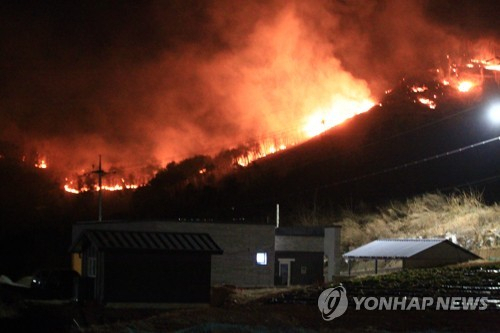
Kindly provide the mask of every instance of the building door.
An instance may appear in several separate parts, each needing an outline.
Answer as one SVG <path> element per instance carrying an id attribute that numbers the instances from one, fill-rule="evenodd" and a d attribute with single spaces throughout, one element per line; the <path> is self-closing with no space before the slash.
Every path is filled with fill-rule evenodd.
<path id="1" fill-rule="evenodd" d="M 281 285 L 288 285 L 289 273 L 289 269 L 290 263 L 280 263 L 280 273 L 281 271 L 280 277 L 281 281 Z"/>
<path id="2" fill-rule="evenodd" d="M 288 258 L 280 258 L 278 259 L 279 265 L 279 274 L 281 285 L 285 285 L 290 286 L 292 282 L 291 277 L 291 265 L 295 260 L 296 259 Z"/>

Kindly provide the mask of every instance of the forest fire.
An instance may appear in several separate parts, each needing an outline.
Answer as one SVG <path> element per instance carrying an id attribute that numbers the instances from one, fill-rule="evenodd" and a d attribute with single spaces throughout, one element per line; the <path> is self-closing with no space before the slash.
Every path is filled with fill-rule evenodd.
<path id="1" fill-rule="evenodd" d="M 244 167 L 259 159 L 284 150 L 291 146 L 299 144 L 328 130 L 359 114 L 366 112 L 376 104 L 371 99 L 351 100 L 341 98 L 333 101 L 329 107 L 324 109 L 320 108 L 307 117 L 304 126 L 293 133 L 288 138 L 284 136 L 280 138 L 257 144 L 255 148 L 251 149 L 243 155 L 236 158 L 235 163 Z"/>
<path id="2" fill-rule="evenodd" d="M 89 185 L 87 184 L 79 186 L 74 183 L 76 182 L 66 179 L 66 183 L 64 186 L 64 190 L 69 193 L 78 194 L 93 191 L 98 192 L 101 188 L 97 184 L 93 184 Z M 113 185 L 102 185 L 102 190 L 111 192 L 118 191 L 128 190 L 132 190 L 136 189 L 140 187 L 140 185 L 134 184 L 126 184 L 122 178 L 122 183 L 118 183 Z"/>
<path id="3" fill-rule="evenodd" d="M 251 163 L 257 160 L 284 150 L 287 149 L 288 145 L 282 144 L 277 145 L 274 143 L 261 143 L 251 148 L 244 154 L 236 158 L 234 164 L 244 167 L 248 166 Z M 291 142 L 290 146 L 296 145 L 296 142 Z"/>
<path id="4" fill-rule="evenodd" d="M 331 128 L 340 124 L 346 120 L 354 116 L 367 111 L 376 104 L 370 99 L 365 99 L 363 100 L 344 100 L 334 101 L 330 107 L 324 110 L 321 109 L 312 114 L 308 119 L 307 124 L 305 125 L 303 130 L 306 138 L 310 138 L 318 135 Z"/>
<path id="5" fill-rule="evenodd" d="M 468 96 L 481 92 L 485 80 L 493 80 L 499 82 L 497 74 L 495 71 L 500 70 L 500 65 L 492 62 L 495 58 L 488 60 L 471 59 L 463 62 L 459 65 L 451 61 L 450 57 L 447 56 L 449 64 L 447 70 L 435 69 L 437 76 L 432 84 L 428 85 L 424 84 L 416 84 L 407 87 L 410 93 L 415 95 L 412 98 L 414 103 L 420 103 L 430 109 L 435 109 L 438 105 L 437 100 L 446 93 L 442 89 L 442 87 L 447 87 L 452 89 L 447 92 L 455 92 L 459 95 Z M 386 94 L 390 93 L 391 91 L 386 92 Z"/>
<path id="6" fill-rule="evenodd" d="M 232 160 L 233 165 L 245 167 L 255 161 L 302 143 L 311 138 L 315 137 L 357 115 L 368 111 L 376 104 L 370 96 L 369 91 L 364 86 L 364 82 L 355 80 L 348 76 L 341 76 L 345 78 L 344 85 L 354 92 L 350 95 L 345 91 L 329 97 L 326 90 L 335 91 L 335 87 L 330 87 L 329 81 L 317 81 L 317 87 L 308 87 L 308 92 L 311 96 L 302 103 L 298 103 L 300 114 L 294 118 L 290 118 L 290 123 L 295 124 L 293 128 L 279 132 L 273 132 L 246 145 L 242 154 Z M 451 64 L 447 71 L 437 69 L 435 72 L 438 76 L 412 84 L 408 82 L 405 87 L 409 94 L 410 101 L 420 104 L 431 110 L 437 109 L 440 98 L 445 94 L 455 92 L 457 97 L 463 94 L 469 94 L 479 90 L 485 75 L 481 72 L 500 70 L 500 65 L 478 60 L 471 60 L 465 65 Z M 67 178 L 64 183 L 64 190 L 69 193 L 76 194 L 100 190 L 95 175 L 90 179 L 83 177 L 72 177 L 73 181 Z M 114 191 L 133 190 L 147 183 L 153 176 L 144 178 L 142 182 L 138 182 L 133 179 L 118 178 L 110 175 L 106 180 L 106 185 L 101 186 L 103 191 Z M 40 159 L 35 166 L 39 168 L 47 168 L 46 159 Z M 209 171 L 205 167 L 198 170 L 198 175 L 206 175 Z M 293 89 L 304 89 L 303 85 L 296 85 Z M 392 89 L 384 91 L 386 95 L 393 93 Z M 293 91 L 286 91 L 293 96 Z"/>

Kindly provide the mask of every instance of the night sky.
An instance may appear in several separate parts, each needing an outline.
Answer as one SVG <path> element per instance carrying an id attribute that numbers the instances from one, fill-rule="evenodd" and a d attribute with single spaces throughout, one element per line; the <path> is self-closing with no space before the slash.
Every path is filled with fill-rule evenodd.
<path id="1" fill-rule="evenodd" d="M 498 51 L 500 2 L 496 1 L 366 1 L 362 0 L 310 1 L 178 1 L 5 1 L 0 6 L 0 140 L 14 142 L 27 150 L 34 149 L 47 157 L 50 166 L 66 171 L 74 171 L 96 162 L 98 154 L 103 154 L 108 163 L 125 166 L 164 163 L 197 154 L 212 154 L 250 140 L 296 129 L 311 105 L 323 103 L 324 95 L 360 93 L 376 99 L 404 75 L 433 68 L 448 54 L 458 57 L 466 52 L 475 57 L 492 50 Z"/>

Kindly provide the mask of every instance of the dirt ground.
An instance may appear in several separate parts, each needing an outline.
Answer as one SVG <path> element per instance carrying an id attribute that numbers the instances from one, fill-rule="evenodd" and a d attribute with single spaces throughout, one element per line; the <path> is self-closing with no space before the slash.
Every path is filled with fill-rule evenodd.
<path id="1" fill-rule="evenodd" d="M 357 311 L 353 308 L 349 308 L 344 315 L 329 322 L 323 320 L 315 304 L 267 304 L 251 303 L 220 307 L 210 307 L 194 309 L 184 309 L 160 313 L 143 320 L 135 320 L 125 323 L 116 323 L 109 325 L 100 325 L 89 328 L 86 332 L 124 332 L 128 330 L 134 332 L 173 332 L 177 331 L 188 332 L 500 332 L 500 314 L 496 311 L 460 311 L 456 312 L 422 311 Z"/>

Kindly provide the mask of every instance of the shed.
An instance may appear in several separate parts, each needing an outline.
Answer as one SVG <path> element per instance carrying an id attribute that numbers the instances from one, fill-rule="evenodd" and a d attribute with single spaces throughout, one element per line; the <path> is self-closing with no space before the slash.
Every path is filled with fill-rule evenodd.
<path id="1" fill-rule="evenodd" d="M 403 268 L 415 268 L 434 267 L 470 261 L 471 260 L 480 259 L 480 257 L 464 248 L 446 239 L 384 239 L 382 240 L 376 240 L 351 251 L 342 256 L 349 262 L 349 273 L 350 275 L 351 261 L 362 259 L 375 261 L 375 271 L 377 274 L 378 260 L 402 260 Z"/>
<path id="2" fill-rule="evenodd" d="M 211 275 L 211 256 L 215 254 L 222 254 L 222 250 L 207 233 L 185 233 L 117 230 L 87 230 L 83 231 L 70 247 L 72 252 L 80 253 L 82 258 L 83 298 L 95 300 L 102 302 L 119 302 L 204 303 L 210 301 Z"/>

